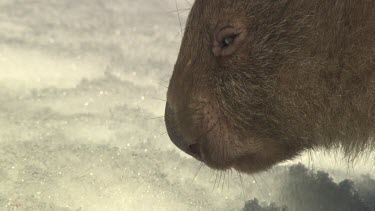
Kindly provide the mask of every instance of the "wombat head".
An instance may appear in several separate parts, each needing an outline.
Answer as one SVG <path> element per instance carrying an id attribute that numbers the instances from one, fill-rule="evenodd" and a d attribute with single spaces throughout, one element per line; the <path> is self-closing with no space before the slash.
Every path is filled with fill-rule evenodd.
<path id="1" fill-rule="evenodd" d="M 179 148 L 215 169 L 225 169 L 232 168 L 249 173 L 267 169 L 275 164 L 292 158 L 304 150 L 313 148 L 338 146 L 350 139 L 362 139 L 354 146 L 365 145 L 372 135 L 370 128 L 374 126 L 373 109 L 368 106 L 373 101 L 362 98 L 368 95 L 369 81 L 374 67 L 374 41 L 370 40 L 368 33 L 375 35 L 372 18 L 375 11 L 373 2 L 359 8 L 342 1 L 304 0 L 196 0 L 189 16 L 179 55 L 168 89 L 165 119 L 170 138 Z M 359 97 L 363 100 L 362 111 L 356 110 L 352 103 Z M 366 64 L 361 70 L 353 69 L 353 65 L 363 64 L 366 60 Z M 371 54 L 365 59 L 362 55 L 366 52 Z"/>

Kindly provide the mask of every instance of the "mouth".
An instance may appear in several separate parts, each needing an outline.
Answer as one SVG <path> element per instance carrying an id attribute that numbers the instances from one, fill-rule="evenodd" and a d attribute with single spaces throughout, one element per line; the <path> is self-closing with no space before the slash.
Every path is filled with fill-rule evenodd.
<path id="1" fill-rule="evenodd" d="M 251 173 L 260 171 L 265 170 L 268 168 L 260 165 L 259 166 L 259 162 L 256 162 L 256 155 L 254 154 L 250 154 L 252 155 L 243 156 L 237 159 L 234 165 L 233 164 L 233 169 L 234 169 L 240 172 Z"/>
<path id="2" fill-rule="evenodd" d="M 252 136 L 243 136 L 235 132 L 225 122 L 221 122 L 217 127 L 208 127 L 203 123 L 192 126 L 189 121 L 185 121 L 181 122 L 175 112 L 167 101 L 165 112 L 165 121 L 168 134 L 174 145 L 187 154 L 211 168 L 217 170 L 221 170 L 234 169 L 241 172 L 248 173 L 252 173 L 266 170 L 281 161 L 291 157 L 290 154 L 296 151 L 285 150 L 281 142 L 270 139 Z"/>
<path id="3" fill-rule="evenodd" d="M 217 153 L 213 154 L 214 153 L 205 153 L 204 150 L 200 149 L 200 153 L 201 152 L 199 156 L 192 156 L 197 160 L 204 163 L 204 164 L 212 169 L 223 171 L 230 169 L 232 169 L 236 170 L 240 172 L 249 173 L 265 170 L 269 167 L 263 166 L 266 162 L 260 162 L 262 161 L 256 159 L 258 155 L 254 154 L 249 154 L 243 155 L 239 157 L 234 157 L 230 159 L 223 157 L 225 156 L 221 157 Z M 263 165 L 261 165 L 261 163 L 263 163 Z"/>
<path id="4" fill-rule="evenodd" d="M 196 144 L 189 145 L 188 150 L 191 153 L 187 153 L 196 159 L 201 162 L 204 162 L 204 157 L 202 153 L 201 146 L 199 143 L 194 143 Z"/>
<path id="5" fill-rule="evenodd" d="M 213 169 L 220 170 L 225 170 L 236 167 L 236 163 L 238 160 L 233 157 L 233 152 L 230 151 L 229 147 L 225 147 L 224 144 L 220 143 L 219 142 L 220 137 L 215 136 L 218 134 L 213 135 L 213 131 L 209 130 L 205 133 L 195 138 L 188 138 L 184 132 L 182 132 L 183 125 L 178 121 L 176 113 L 167 102 L 165 110 L 165 122 L 167 130 L 168 135 L 171 140 L 178 148 L 184 152 L 189 155 Z M 196 131 L 192 131 L 191 133 L 199 134 L 199 127 Z"/>

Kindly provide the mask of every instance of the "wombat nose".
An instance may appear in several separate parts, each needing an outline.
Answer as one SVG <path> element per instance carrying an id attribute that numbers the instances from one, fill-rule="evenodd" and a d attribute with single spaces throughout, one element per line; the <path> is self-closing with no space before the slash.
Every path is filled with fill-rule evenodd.
<path id="1" fill-rule="evenodd" d="M 170 107 L 168 102 L 166 103 L 165 114 L 165 122 L 168 134 L 171 140 L 179 149 L 199 160 L 201 160 L 202 156 L 201 155 L 200 144 L 198 143 L 192 143 L 184 139 L 184 138 L 180 131 L 176 122 L 176 115 L 174 110 Z"/>
<path id="2" fill-rule="evenodd" d="M 197 160 L 202 161 L 202 156 L 200 146 L 200 144 L 197 143 L 189 145 L 188 150 L 190 152 L 186 153 L 192 156 L 197 159 Z"/>

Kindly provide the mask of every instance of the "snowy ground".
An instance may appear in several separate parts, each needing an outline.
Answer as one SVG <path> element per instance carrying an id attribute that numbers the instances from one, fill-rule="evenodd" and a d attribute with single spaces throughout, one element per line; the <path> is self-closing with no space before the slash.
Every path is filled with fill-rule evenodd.
<path id="1" fill-rule="evenodd" d="M 0 0 L 0 210 L 99 210 L 240 210 L 244 205 L 244 201 L 256 197 L 270 201 L 277 190 L 273 190 L 273 175 L 277 170 L 258 175 L 239 177 L 236 173 L 223 175 L 203 167 L 195 177 L 200 164 L 176 150 L 167 137 L 162 118 L 153 118 L 163 116 L 164 102 L 166 88 L 177 54 L 181 37 L 179 19 L 174 11 L 176 7 L 174 0 L 17 0 Z M 313 167 L 330 169 L 339 177 L 351 177 L 359 172 L 375 175 L 373 165 L 359 164 L 355 170 L 350 170 L 339 162 L 327 162 L 322 156 L 304 157 L 294 162 L 303 161 Z M 178 0 L 178 8 L 185 9 L 191 6 L 184 0 Z M 186 10 L 181 16 L 182 25 L 186 14 Z"/>

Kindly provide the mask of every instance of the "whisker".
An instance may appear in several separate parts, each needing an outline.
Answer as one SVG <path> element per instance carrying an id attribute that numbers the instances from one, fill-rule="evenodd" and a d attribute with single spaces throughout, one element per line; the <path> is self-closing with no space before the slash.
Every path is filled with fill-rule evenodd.
<path id="1" fill-rule="evenodd" d="M 179 111 L 176 112 L 176 114 L 183 115 L 179 118 L 183 119 L 187 117 L 189 115 L 193 116 L 192 117 L 192 118 L 199 117 L 201 115 L 202 115 L 202 119 L 203 118 L 203 114 L 197 114 L 196 111 L 197 111 L 202 108 L 198 107 L 201 106 L 203 102 L 198 102 L 196 106 L 191 108 L 189 107 L 186 108 L 186 109 Z M 182 121 L 178 122 L 180 123 L 175 124 L 175 126 L 180 126 L 178 125 L 182 124 Z M 205 106 L 204 104 L 203 106 Z"/>
<path id="2" fill-rule="evenodd" d="M 262 194 L 265 199 L 266 197 L 266 196 L 261 188 L 258 183 L 253 174 L 251 174 L 252 178 L 253 178 L 255 183 L 259 190 L 261 194 L 261 196 Z"/>
<path id="3" fill-rule="evenodd" d="M 164 118 L 166 116 L 158 116 L 160 117 L 155 117 L 147 118 L 144 120 L 155 120 Z"/>
<path id="4" fill-rule="evenodd" d="M 187 0 L 184 1 L 191 6 L 193 4 Z"/>
<path id="5" fill-rule="evenodd" d="M 149 97 L 152 99 L 160 101 L 167 102 L 167 100 L 157 98 L 153 97 Z"/>
<path id="6" fill-rule="evenodd" d="M 194 111 L 198 110 L 198 106 L 199 106 L 204 102 L 198 102 L 197 105 L 196 105 L 193 107 L 191 107 L 187 106 L 186 109 L 182 110 L 176 111 L 176 114 L 182 115 L 180 114 L 183 113 L 187 111 Z M 192 103 L 189 105 L 193 105 L 195 103 Z"/>
<path id="7" fill-rule="evenodd" d="M 242 186 L 243 198 L 244 202 L 246 202 L 246 198 L 245 194 L 244 183 L 240 172 L 236 170 L 237 173 L 240 180 L 241 188 Z"/>
<path id="8" fill-rule="evenodd" d="M 169 13 L 176 13 L 180 11 L 183 11 L 179 14 L 185 13 L 183 12 L 189 11 L 192 9 L 190 8 L 183 8 L 183 9 L 168 11 L 166 12 Z"/>
<path id="9" fill-rule="evenodd" d="M 191 182 L 192 182 L 197 178 L 198 174 L 203 166 L 204 164 L 205 163 L 201 162 L 193 178 Z"/>
<path id="10" fill-rule="evenodd" d="M 191 115 L 193 120 L 193 117 L 195 120 L 199 120 L 199 119 L 203 118 L 203 117 L 203 114 L 198 114 L 194 113 L 194 111 L 187 112 L 186 110 L 186 112 L 181 118 L 183 119 L 189 115 Z M 177 127 L 183 124 L 183 121 L 181 121 L 179 122 L 174 124 L 175 127 Z M 202 117 L 198 118 L 194 118 L 196 117 L 200 117 L 198 116 L 202 116 Z"/>
<path id="11" fill-rule="evenodd" d="M 266 187 L 265 188 L 267 192 L 267 196 L 270 196 L 271 190 L 270 185 L 269 187 L 266 181 L 265 181 L 261 175 L 262 174 L 257 173 L 256 174 L 261 180 Z M 260 164 L 260 163 L 256 161 L 255 161 L 259 166 Z M 253 177 L 256 182 L 257 182 L 255 179 L 255 175 L 254 177 L 252 173 L 252 175 Z M 269 174 L 267 175 L 270 175 L 268 171 L 265 171 Z M 263 192 L 262 194 L 264 195 Z"/>
<path id="12" fill-rule="evenodd" d="M 214 192 L 216 185 L 216 184 L 218 177 L 217 172 L 218 174 L 217 170 L 213 171 L 215 172 L 215 180 L 214 185 L 212 191 L 213 192 Z"/>
<path id="13" fill-rule="evenodd" d="M 182 26 L 180 14 L 180 11 L 178 7 L 177 0 L 175 0 L 175 3 L 178 17 L 180 28 L 182 32 Z"/>
<path id="14" fill-rule="evenodd" d="M 186 29 L 187 28 L 181 28 L 181 31 L 177 33 L 176 37 L 177 36 L 181 36 L 182 34 Z"/>
<path id="15" fill-rule="evenodd" d="M 157 82 L 153 81 L 154 83 L 158 85 L 167 89 L 169 88 L 169 87 Z"/>
<path id="16" fill-rule="evenodd" d="M 223 177 L 222 188 L 222 192 L 224 192 L 224 188 L 226 176 L 227 170 L 226 170 L 224 171 L 223 172 Z"/>
<path id="17" fill-rule="evenodd" d="M 267 183 L 259 173 L 257 173 L 257 175 L 261 180 L 264 186 L 265 185 L 266 186 L 267 196 L 269 197 L 271 193 L 271 190 Z"/>
<path id="18" fill-rule="evenodd" d="M 232 178 L 232 169 L 229 169 L 228 172 L 228 179 L 227 184 L 228 186 L 227 187 L 228 192 L 230 188 L 230 178 Z"/>
<path id="19" fill-rule="evenodd" d="M 220 188 L 221 182 L 222 181 L 223 171 L 219 171 L 220 173 L 219 181 L 218 186 L 218 190 Z"/>

